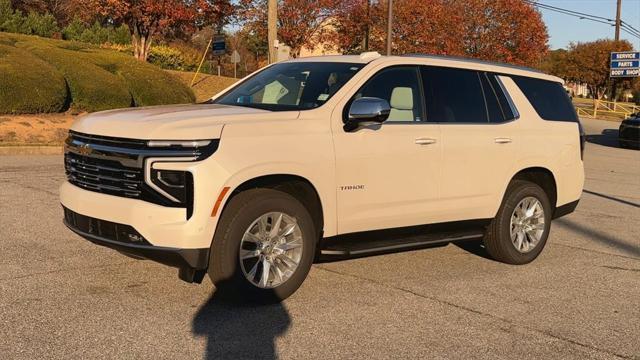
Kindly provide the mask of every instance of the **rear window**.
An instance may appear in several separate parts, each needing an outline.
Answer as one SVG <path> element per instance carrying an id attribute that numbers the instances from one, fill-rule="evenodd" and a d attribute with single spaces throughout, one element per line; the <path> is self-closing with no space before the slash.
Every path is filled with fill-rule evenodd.
<path id="1" fill-rule="evenodd" d="M 527 98 L 541 118 L 545 120 L 556 121 L 561 121 L 578 122 L 578 118 L 570 99 L 560 83 L 538 79 L 523 77 L 512 77 L 515 82 Z"/>

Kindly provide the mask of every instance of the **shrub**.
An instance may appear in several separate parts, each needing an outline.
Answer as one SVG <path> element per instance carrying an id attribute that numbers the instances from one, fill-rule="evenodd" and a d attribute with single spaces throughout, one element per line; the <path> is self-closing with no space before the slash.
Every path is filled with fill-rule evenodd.
<path id="1" fill-rule="evenodd" d="M 185 62 L 180 51 L 171 47 L 163 46 L 155 46 L 150 49 L 148 56 L 148 61 L 153 64 L 159 66 L 164 69 L 179 70 L 185 70 Z"/>
<path id="2" fill-rule="evenodd" d="M 130 35 L 128 27 L 126 25 L 122 25 L 116 28 L 110 26 L 104 27 L 98 22 L 96 21 L 92 26 L 88 27 L 78 18 L 74 18 L 70 24 L 66 27 L 63 30 L 64 39 L 78 41 L 95 44 L 103 44 L 108 43 L 125 45 L 130 43 Z"/>
<path id="3" fill-rule="evenodd" d="M 0 92 L 0 112 L 42 112 L 59 111 L 64 108 L 65 101 L 72 109 L 94 111 L 123 107 L 194 102 L 194 96 L 191 90 L 170 74 L 150 64 L 140 62 L 123 53 L 101 49 L 96 46 L 85 43 L 53 40 L 29 36 L 0 33 L 0 47 L 1 65 L 0 78 L 4 79 L 4 73 L 33 73 L 29 70 L 24 72 L 21 57 L 32 58 L 37 74 L 20 96 L 13 96 L 13 89 L 20 87 L 20 80 L 11 80 Z M 58 84 L 59 97 L 48 94 L 43 99 L 51 98 L 53 103 L 63 105 L 46 107 L 34 105 L 34 109 L 14 110 L 18 106 L 10 105 L 24 101 L 30 102 L 30 92 L 38 94 L 54 84 Z M 20 56 L 15 55 L 9 59 L 9 53 L 20 53 Z"/>
<path id="4" fill-rule="evenodd" d="M 183 71 L 196 71 L 201 60 L 202 55 L 202 51 L 182 43 L 174 43 L 169 46 L 156 46 L 151 48 L 148 61 L 165 69 Z M 205 61 L 201 70 L 203 72 L 210 72 L 210 63 Z"/>
<path id="5" fill-rule="evenodd" d="M 86 28 L 85 24 L 78 17 L 74 17 L 72 21 L 62 30 L 63 38 L 67 40 L 79 40 L 82 33 Z"/>
<path id="6" fill-rule="evenodd" d="M 72 101 L 72 107 L 76 109 L 85 110 L 90 112 L 131 106 L 132 100 L 126 85 L 119 77 L 96 65 L 86 57 L 86 49 L 74 50 L 62 47 L 52 46 L 41 41 L 19 42 L 15 45 L 20 47 L 24 46 L 30 52 L 51 64 L 63 74 L 69 87 Z"/>
<path id="7" fill-rule="evenodd" d="M 9 0 L 0 0 L 0 31 L 12 32 L 13 33 L 32 34 L 44 37 L 51 37 L 59 31 L 55 18 L 50 14 L 41 15 L 34 12 L 29 13 L 29 15 L 25 17 L 21 11 L 14 11 Z"/>
<path id="8" fill-rule="evenodd" d="M 59 32 L 56 20 L 53 15 L 46 13 L 48 14 L 41 15 L 32 11 L 24 20 L 25 24 L 25 28 L 28 28 L 28 34 L 37 35 L 43 37 L 52 37 L 54 33 Z"/>
<path id="9" fill-rule="evenodd" d="M 128 27 L 124 24 L 112 30 L 109 37 L 109 41 L 114 44 L 126 45 L 131 43 L 131 34 Z"/>
<path id="10" fill-rule="evenodd" d="M 27 52 L 7 45 L 0 45 L 0 90 L 0 113 L 27 113 L 58 112 L 65 109 L 67 97 L 67 90 L 64 78 L 61 73 L 52 66 Z"/>
<path id="11" fill-rule="evenodd" d="M 150 64 L 138 61 L 131 57 L 120 53 L 99 51 L 92 51 L 87 54 L 95 64 L 114 73 L 119 75 L 127 85 L 132 96 L 135 106 L 147 106 L 154 105 L 193 102 L 195 99 L 193 92 L 175 77 L 168 73 L 163 71 L 158 71 L 158 68 Z"/>

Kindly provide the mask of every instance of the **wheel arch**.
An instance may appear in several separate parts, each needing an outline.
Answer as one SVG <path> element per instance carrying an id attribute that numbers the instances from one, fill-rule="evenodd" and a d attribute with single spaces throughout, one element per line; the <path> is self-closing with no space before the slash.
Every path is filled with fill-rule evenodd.
<path id="1" fill-rule="evenodd" d="M 276 174 L 269 174 L 257 176 L 247 179 L 240 183 L 229 191 L 229 195 L 223 206 L 220 210 L 220 215 L 224 212 L 226 207 L 235 196 L 240 193 L 247 190 L 257 188 L 270 188 L 285 192 L 299 200 L 308 210 L 313 220 L 319 236 L 322 236 L 325 224 L 325 215 L 323 205 L 320 194 L 311 181 L 304 177 L 299 175 L 282 173 Z"/>
<path id="2" fill-rule="evenodd" d="M 509 183 L 514 180 L 525 180 L 534 183 L 542 188 L 548 196 L 554 212 L 557 205 L 557 196 L 558 198 L 557 189 L 558 191 L 557 182 L 552 171 L 544 167 L 534 166 L 522 169 L 513 175 L 510 180 Z"/>

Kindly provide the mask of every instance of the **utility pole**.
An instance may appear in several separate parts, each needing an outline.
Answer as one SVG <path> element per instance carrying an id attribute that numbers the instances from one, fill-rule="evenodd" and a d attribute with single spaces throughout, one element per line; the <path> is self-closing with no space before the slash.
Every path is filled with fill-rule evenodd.
<path id="1" fill-rule="evenodd" d="M 620 40 L 620 36 L 621 16 L 621 4 L 622 0 L 617 0 L 616 20 L 615 25 L 615 40 L 618 41 Z"/>
<path id="2" fill-rule="evenodd" d="M 388 0 L 387 31 L 387 48 L 386 55 L 391 55 L 392 49 L 392 35 L 393 13 L 393 0 Z"/>
<path id="3" fill-rule="evenodd" d="M 370 27 L 370 23 L 369 25 L 370 19 L 370 14 L 371 0 L 367 0 L 366 3 L 366 10 L 367 8 L 366 15 L 366 21 L 364 35 L 363 44 L 363 48 L 364 52 L 369 51 L 369 45 Z"/>
<path id="4" fill-rule="evenodd" d="M 277 48 L 275 47 L 277 38 L 277 0 L 268 0 L 268 45 L 269 63 L 273 63 L 277 62 Z"/>
<path id="5" fill-rule="evenodd" d="M 615 23 L 615 41 L 619 41 L 620 39 L 621 14 L 621 4 L 622 0 L 617 0 L 616 18 Z M 617 80 L 618 79 L 614 78 L 612 80 L 612 84 L 611 99 L 608 99 L 615 102 L 617 99 Z"/>

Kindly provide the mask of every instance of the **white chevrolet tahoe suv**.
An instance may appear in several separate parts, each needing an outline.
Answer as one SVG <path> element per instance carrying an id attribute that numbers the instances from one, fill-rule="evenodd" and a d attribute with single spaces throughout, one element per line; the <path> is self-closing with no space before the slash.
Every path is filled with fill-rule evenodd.
<path id="1" fill-rule="evenodd" d="M 356 256 L 455 241 L 478 239 L 492 258 L 510 264 L 525 264 L 535 259 L 546 244 L 552 219 L 574 211 L 580 197 L 584 179 L 582 155 L 583 141 L 580 124 L 560 79 L 530 69 L 471 60 L 434 56 L 412 56 L 384 57 L 372 52 L 356 56 L 332 56 L 298 59 L 269 66 L 245 78 L 203 104 L 152 107 L 107 111 L 88 115 L 74 123 L 65 144 L 66 180 L 59 189 L 65 224 L 79 236 L 133 257 L 148 259 L 179 268 L 180 279 L 200 283 L 207 272 L 220 293 L 250 302 L 275 302 L 288 297 L 300 287 L 315 259 L 324 256 Z"/>

